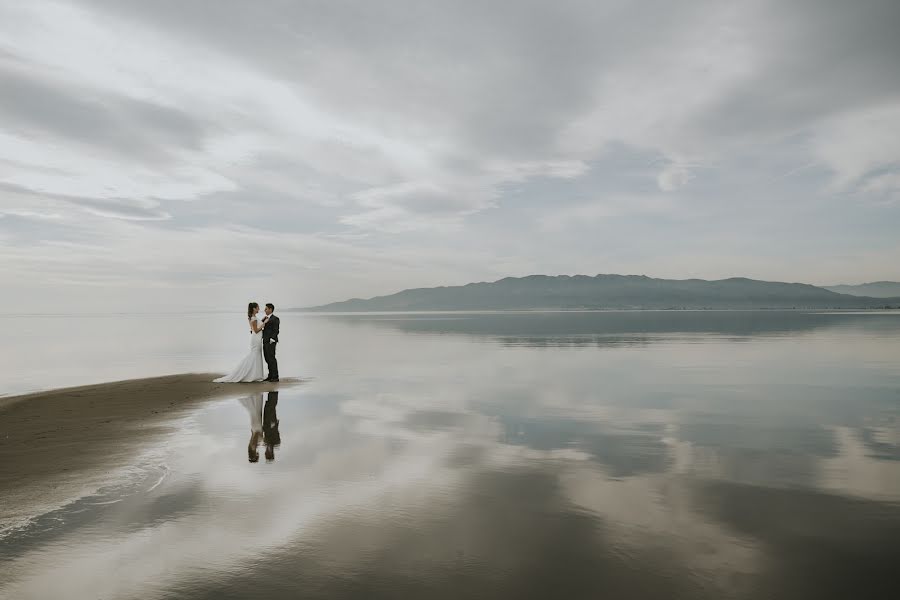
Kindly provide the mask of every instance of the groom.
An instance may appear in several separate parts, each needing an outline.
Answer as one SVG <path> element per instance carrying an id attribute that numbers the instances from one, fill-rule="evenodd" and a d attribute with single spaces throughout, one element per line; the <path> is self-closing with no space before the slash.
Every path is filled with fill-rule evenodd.
<path id="1" fill-rule="evenodd" d="M 265 313 L 263 333 L 263 354 L 268 367 L 268 378 L 264 381 L 275 382 L 279 381 L 278 366 L 276 356 L 276 348 L 278 340 L 280 321 L 278 317 L 273 314 L 275 309 L 274 304 L 268 303 L 265 306 Z"/>

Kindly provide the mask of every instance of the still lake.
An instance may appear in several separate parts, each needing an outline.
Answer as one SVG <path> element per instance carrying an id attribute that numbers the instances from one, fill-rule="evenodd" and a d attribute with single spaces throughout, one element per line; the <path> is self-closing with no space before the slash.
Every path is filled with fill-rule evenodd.
<path id="1" fill-rule="evenodd" d="M 115 472 L 104 487 L 64 504 L 0 538 L 0 596 L 22 598 L 810 598 L 878 597 L 897 590 L 896 560 L 900 555 L 900 314 L 772 311 L 659 312 L 311 315 L 281 313 L 280 374 L 304 380 L 276 394 L 245 394 L 210 402 L 178 420 L 176 428 L 145 449 L 127 473 Z M 0 351 L 0 394 L 182 372 L 226 372 L 243 356 L 248 342 L 243 317 L 237 314 L 6 317 Z M 272 461 L 248 462 L 251 411 L 261 407 L 277 415 L 280 439 Z"/>

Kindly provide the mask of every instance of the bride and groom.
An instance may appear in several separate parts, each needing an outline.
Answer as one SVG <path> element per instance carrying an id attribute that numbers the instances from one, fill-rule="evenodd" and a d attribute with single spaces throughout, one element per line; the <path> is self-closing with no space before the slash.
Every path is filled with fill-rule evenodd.
<path id="1" fill-rule="evenodd" d="M 263 406 L 263 394 L 259 393 L 239 399 L 249 413 L 251 425 L 251 436 L 248 445 L 248 454 L 249 462 L 254 463 L 259 462 L 259 454 L 258 447 L 261 443 L 265 445 L 265 454 L 266 462 L 275 461 L 275 448 L 279 447 L 281 442 L 279 427 L 280 422 L 277 415 L 278 391 L 269 391 L 267 400 Z"/>
<path id="2" fill-rule="evenodd" d="M 248 321 L 251 333 L 249 354 L 240 362 L 230 374 L 213 380 L 218 383 L 257 382 L 261 381 L 274 382 L 279 381 L 278 366 L 276 356 L 276 349 L 278 341 L 280 322 L 279 318 L 274 314 L 275 306 L 269 302 L 265 306 L 265 318 L 258 319 L 259 306 L 255 301 L 248 304 Z M 268 376 L 264 377 L 263 372 L 263 358 L 268 368 Z"/>

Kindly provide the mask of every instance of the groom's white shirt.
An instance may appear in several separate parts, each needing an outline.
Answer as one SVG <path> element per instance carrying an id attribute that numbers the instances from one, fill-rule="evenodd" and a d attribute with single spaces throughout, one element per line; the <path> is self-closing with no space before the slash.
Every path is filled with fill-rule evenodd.
<path id="1" fill-rule="evenodd" d="M 269 343 L 275 343 L 275 342 L 274 338 L 270 338 Z M 266 318 L 270 317 L 274 315 L 274 313 L 270 314 L 272 315 L 266 315 Z M 265 325 L 266 324 L 262 325 L 265 326 Z"/>

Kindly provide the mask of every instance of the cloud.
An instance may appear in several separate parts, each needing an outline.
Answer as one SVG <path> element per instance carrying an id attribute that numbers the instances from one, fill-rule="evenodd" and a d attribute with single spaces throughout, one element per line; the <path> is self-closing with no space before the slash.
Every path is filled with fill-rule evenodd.
<path id="1" fill-rule="evenodd" d="M 101 199 L 121 198 L 142 200 L 149 197 L 163 200 L 188 200 L 217 191 L 236 190 L 236 183 L 213 170 L 199 165 L 186 163 L 164 166 L 153 166 L 130 160 L 109 160 L 91 155 L 82 145 L 63 142 L 39 141 L 0 132 L 0 183 L 44 194 Z"/>
<path id="2" fill-rule="evenodd" d="M 657 177 L 657 181 L 660 189 L 664 191 L 674 191 L 686 185 L 693 177 L 691 170 L 684 164 L 680 163 L 671 163 L 660 172 Z"/>
<path id="3" fill-rule="evenodd" d="M 862 187 L 863 191 L 886 197 L 891 200 L 896 200 L 900 198 L 900 173 L 896 168 L 893 172 L 878 174 L 871 176 Z"/>
<path id="4" fill-rule="evenodd" d="M 77 82 L 67 83 L 49 78 L 52 74 L 42 76 L 38 72 L 30 71 L 20 64 L 4 65 L 0 60 L 0 77 L 4 82 L 5 93 L 0 97 L 0 115 L 12 131 L 22 135 L 60 137 L 80 144 L 89 139 L 94 148 L 106 148 L 112 153 L 131 155 L 138 159 L 164 163 L 173 158 L 168 156 L 168 149 L 184 147 L 198 149 L 206 133 L 206 123 L 178 109 L 128 97 L 99 94 L 90 87 L 82 87 Z"/>
<path id="5" fill-rule="evenodd" d="M 672 194 L 659 194 L 655 196 L 636 195 L 632 196 L 622 195 L 617 196 L 613 195 L 596 199 L 590 202 L 574 204 L 565 207 L 542 221 L 543 231 L 551 231 L 562 232 L 595 227 L 602 221 L 622 217 L 640 215 L 668 215 L 678 210 L 679 204 Z"/>
<path id="6" fill-rule="evenodd" d="M 427 181 L 409 181 L 393 185 L 369 188 L 356 193 L 352 197 L 360 208 L 359 212 L 341 217 L 341 221 L 346 224 L 362 228 L 373 228 L 389 232 L 397 232 L 421 227 L 459 224 L 461 217 L 481 210 L 490 203 L 495 194 L 492 190 L 450 182 L 446 186 Z"/>
<path id="7" fill-rule="evenodd" d="M 170 214 L 160 209 L 158 203 L 151 201 L 140 202 L 131 200 L 117 201 L 105 201 L 81 199 L 75 199 L 71 201 L 95 215 L 127 220 L 165 220 L 172 218 Z"/>
<path id="8" fill-rule="evenodd" d="M 866 108 L 837 116 L 825 123 L 817 132 L 811 144 L 817 157 L 827 165 L 835 175 L 833 183 L 837 188 L 861 187 L 864 191 L 878 193 L 900 192 L 900 179 L 897 174 L 900 169 L 900 139 L 895 133 L 900 130 L 900 95 L 896 103 Z"/>
<path id="9" fill-rule="evenodd" d="M 851 7 L 841 2 L 648 2 L 429 2 L 405 0 L 375 6 L 346 1 L 270 3 L 265 8 L 239 1 L 50 0 L 0 4 L 0 74 L 8 91 L 0 100 L 0 211 L 0 248 L 15 255 L 33 250 L 43 260 L 31 270 L 54 272 L 54 257 L 63 251 L 44 242 L 98 240 L 140 265 L 150 256 L 158 271 L 110 263 L 103 280 L 165 277 L 165 271 L 230 282 L 249 265 L 231 245 L 243 230 L 271 236 L 264 252 L 294 259 L 303 278 L 316 265 L 315 303 L 403 288 L 531 272 L 638 271 L 653 263 L 648 253 L 669 256 L 673 247 L 714 246 L 734 264 L 727 274 L 722 261 L 694 250 L 682 270 L 719 275 L 762 273 L 766 252 L 743 241 L 765 236 L 767 248 L 791 256 L 807 251 L 843 280 L 859 272 L 845 259 L 872 247 L 889 248 L 900 217 L 896 210 L 898 147 L 890 132 L 898 128 L 900 81 L 893 75 L 899 48 L 894 29 L 900 10 L 893 0 L 869 0 Z M 886 280 L 897 276 L 887 261 L 874 260 L 864 270 Z M 69 263 L 70 272 L 93 277 L 96 265 Z M 192 255 L 215 250 L 235 261 L 200 260 Z M 660 258 L 660 274 L 679 275 L 677 265 Z M 142 244 L 121 245 L 121 227 Z M 791 232 L 784 222 L 816 224 Z M 327 239 L 333 252 L 310 251 Z M 309 257 L 291 244 L 301 238 Z M 780 262 L 771 273 L 788 273 Z"/>

